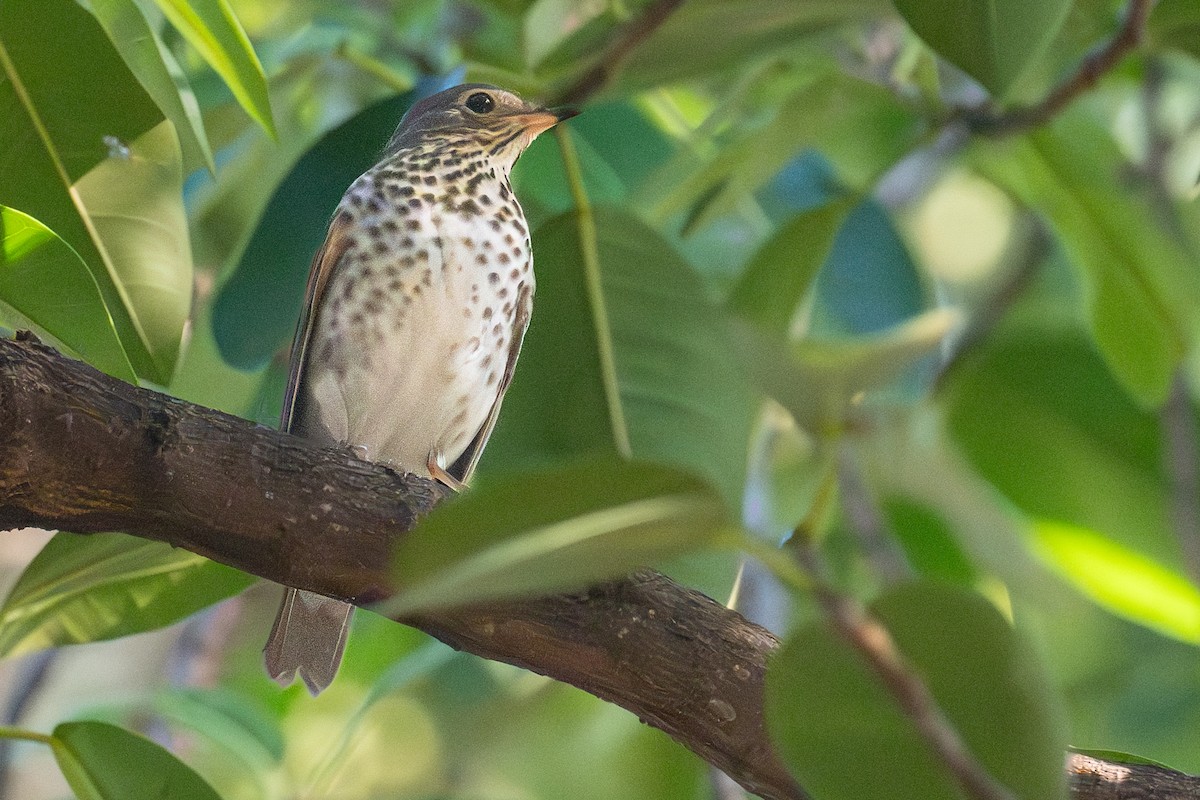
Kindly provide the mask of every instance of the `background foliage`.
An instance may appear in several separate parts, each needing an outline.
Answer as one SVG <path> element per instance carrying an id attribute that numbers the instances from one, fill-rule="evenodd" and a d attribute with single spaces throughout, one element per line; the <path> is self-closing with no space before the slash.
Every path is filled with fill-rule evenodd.
<path id="1" fill-rule="evenodd" d="M 1108 0 L 692 0 L 679 4 L 648 0 L 1 0 L 0 10 L 0 321 L 38 333 L 108 373 L 273 425 L 309 261 L 343 188 L 370 164 L 413 98 L 464 79 L 494 82 L 546 101 L 574 94 L 586 102 L 566 133 L 543 136 L 518 163 L 513 179 L 532 226 L 539 284 L 535 314 L 513 388 L 479 475 L 479 489 L 411 542 L 408 606 L 568 585 L 648 559 L 724 601 L 735 581 L 738 542 L 759 551 L 796 529 L 818 547 L 839 589 L 872 604 L 987 769 L 1028 799 L 1060 793 L 1063 746 L 1126 750 L 1200 772 L 1200 470 L 1196 430 L 1200 137 L 1200 8 L 1190 0 L 1121 4 Z M 0 648 L 8 738 L 33 740 L 1 753 L 0 791 L 19 798 L 156 796 L 248 798 L 699 798 L 714 792 L 704 763 L 622 711 L 560 684 L 453 652 L 415 632 L 360 611 L 340 679 L 319 699 L 269 683 L 259 664 L 276 590 L 194 555 L 124 537 L 57 535 L 33 558 L 30 534 L 3 537 Z M 768 716 L 785 760 L 817 797 L 959 797 L 957 788 L 801 589 L 754 566 L 741 582 L 741 608 L 789 639 L 770 674 Z M 1141 47 L 1053 118 L 1021 120 L 1135 11 L 1154 5 Z M 894 770 L 882 795 L 873 763 Z M 613 455 L 661 463 L 621 468 Z M 451 548 L 437 527 L 465 531 Z M 516 506 L 495 531 L 482 522 Z"/>

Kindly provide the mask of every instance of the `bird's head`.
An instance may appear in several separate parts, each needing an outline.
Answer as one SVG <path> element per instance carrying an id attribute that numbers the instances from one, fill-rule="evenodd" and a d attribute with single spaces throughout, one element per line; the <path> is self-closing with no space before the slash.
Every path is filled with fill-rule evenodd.
<path id="1" fill-rule="evenodd" d="M 388 153 L 424 144 L 459 146 L 487 153 L 490 159 L 505 167 L 511 167 L 521 153 L 539 134 L 577 113 L 574 109 L 546 109 L 532 105 L 513 93 L 488 84 L 462 84 L 425 98 L 413 106 L 405 115 L 387 147 Z"/>

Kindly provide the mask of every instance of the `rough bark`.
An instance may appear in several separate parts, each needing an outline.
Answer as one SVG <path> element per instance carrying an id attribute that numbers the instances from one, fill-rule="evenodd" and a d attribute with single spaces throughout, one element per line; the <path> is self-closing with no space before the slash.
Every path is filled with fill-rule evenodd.
<path id="1" fill-rule="evenodd" d="M 387 571 L 391 546 L 447 493 L 439 484 L 358 459 L 349 449 L 321 449 L 302 439 L 112 379 L 35 342 L 0 340 L 0 529 L 33 526 L 86 533 L 117 530 L 181 547 L 269 580 L 366 605 L 389 594 Z M 781 800 L 805 796 L 772 752 L 763 723 L 763 680 L 766 659 L 779 643 L 770 633 L 701 594 L 679 586 L 660 574 L 647 571 L 579 593 L 472 607 L 403 620 L 461 650 L 523 667 L 571 684 L 625 708 L 664 731 L 761 797 Z"/>
<path id="2" fill-rule="evenodd" d="M 318 448 L 306 441 L 218 412 L 124 384 L 29 340 L 0 340 L 0 530 L 32 526 L 88 532 L 118 530 L 181 547 L 264 578 L 363 604 L 388 596 L 387 557 L 394 543 L 446 494 L 441 485 L 361 460 L 348 450 Z M 705 596 L 649 570 L 578 593 L 457 609 L 403 620 L 464 651 L 514 664 L 571 684 L 630 710 L 767 800 L 792 800 L 805 797 L 772 750 L 763 722 L 763 683 L 766 661 L 779 644 L 773 635 Z M 1067 765 L 1073 799 L 1200 798 L 1199 779 L 1155 767 L 1128 767 L 1072 754 Z"/>

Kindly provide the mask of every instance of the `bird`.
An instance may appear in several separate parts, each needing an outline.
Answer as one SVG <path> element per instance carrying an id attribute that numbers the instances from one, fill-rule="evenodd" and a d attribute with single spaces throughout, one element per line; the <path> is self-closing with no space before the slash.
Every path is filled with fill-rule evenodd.
<path id="1" fill-rule="evenodd" d="M 446 89 L 417 102 L 404 116 L 377 163 L 350 184 L 334 213 L 325 240 L 313 258 L 304 305 L 290 355 L 290 375 L 281 417 L 281 429 L 329 446 L 348 446 L 364 458 L 437 480 L 458 491 L 469 481 L 496 422 L 530 319 L 535 285 L 530 236 L 525 217 L 508 179 L 516 160 L 538 135 L 577 113 L 573 108 L 547 109 L 526 102 L 513 93 L 489 84 L 469 83 Z M 285 687 L 299 675 L 313 696 L 327 688 L 337 674 L 354 606 L 322 595 L 288 587 L 263 653 L 268 674 Z"/>

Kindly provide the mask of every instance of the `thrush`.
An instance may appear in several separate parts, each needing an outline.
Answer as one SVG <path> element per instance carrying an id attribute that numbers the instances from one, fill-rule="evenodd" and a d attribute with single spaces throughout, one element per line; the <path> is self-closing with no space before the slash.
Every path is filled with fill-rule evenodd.
<path id="1" fill-rule="evenodd" d="M 502 88 L 467 83 L 423 99 L 406 113 L 380 160 L 346 190 L 311 268 L 306 301 L 292 350 L 290 378 L 282 415 L 282 428 L 328 445 L 347 444 L 368 458 L 460 488 L 469 480 L 495 424 L 530 318 L 534 288 L 530 238 L 524 214 L 508 180 L 512 166 L 536 136 L 575 112 L 537 108 Z M 286 686 L 298 674 L 314 695 L 332 682 L 342 656 L 353 606 L 309 592 L 288 587 L 265 649 L 267 673 Z"/>

